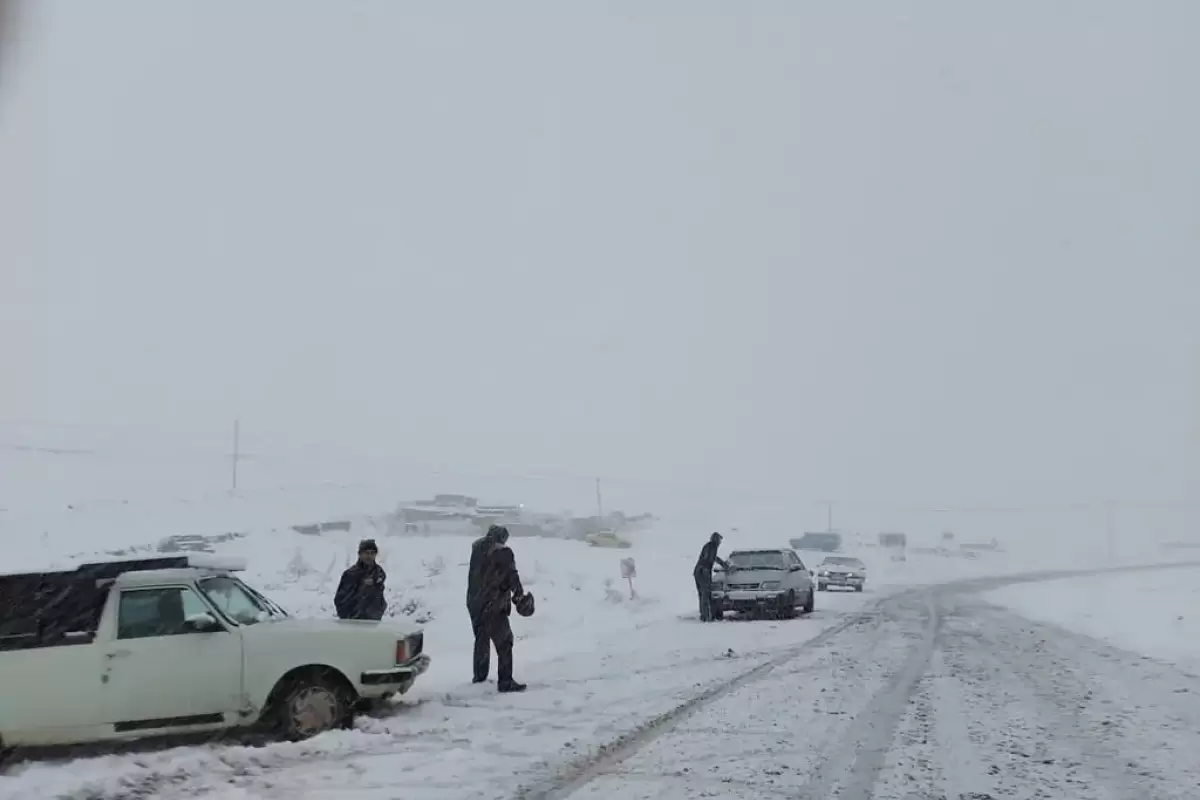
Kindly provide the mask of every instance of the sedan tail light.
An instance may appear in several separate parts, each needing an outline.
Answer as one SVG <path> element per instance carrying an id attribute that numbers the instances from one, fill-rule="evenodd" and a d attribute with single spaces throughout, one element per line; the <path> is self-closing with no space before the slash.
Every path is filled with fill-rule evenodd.
<path id="1" fill-rule="evenodd" d="M 410 660 L 408 644 L 407 640 L 399 640 L 396 644 L 396 664 L 402 664 Z"/>

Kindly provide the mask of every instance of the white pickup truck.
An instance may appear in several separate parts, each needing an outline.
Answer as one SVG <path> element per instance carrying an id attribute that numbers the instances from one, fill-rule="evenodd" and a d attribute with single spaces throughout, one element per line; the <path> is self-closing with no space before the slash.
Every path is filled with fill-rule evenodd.
<path id="1" fill-rule="evenodd" d="M 0 576 L 0 749 L 55 746 L 227 730 L 263 726 L 286 738 L 301 739 L 349 723 L 357 706 L 407 691 L 429 665 L 420 628 L 391 622 L 296 619 L 235 576 L 245 564 L 200 553 L 172 557 L 90 564 L 65 572 Z"/>

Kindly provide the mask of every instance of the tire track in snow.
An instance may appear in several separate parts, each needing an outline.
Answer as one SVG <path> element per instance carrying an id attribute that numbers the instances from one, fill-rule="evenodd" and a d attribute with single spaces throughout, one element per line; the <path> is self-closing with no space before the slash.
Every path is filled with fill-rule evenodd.
<path id="1" fill-rule="evenodd" d="M 1001 672 L 1027 699 L 1025 705 L 1036 710 L 1047 739 L 1061 754 L 1055 763 L 1068 765 L 1075 796 L 1144 800 L 1190 800 L 1200 795 L 1200 704 L 1195 699 L 1195 677 L 1144 656 L 1124 652 L 1079 634 L 1054 635 L 1055 629 L 1035 623 L 1004 610 L 977 603 L 973 611 L 985 622 L 973 642 L 975 658 L 999 666 Z"/>
<path id="2" fill-rule="evenodd" d="M 1046 671 L 1035 649 L 1013 633 L 1008 622 L 985 615 L 974 596 L 944 596 L 943 621 L 929 673 L 925 676 L 900 728 L 880 780 L 874 788 L 873 800 L 908 800 L 912 798 L 1072 798 L 1076 800 L 1132 800 L 1141 796 L 1112 776 L 1085 778 L 1087 761 L 1076 744 L 1088 736 L 1079 734 L 1078 720 L 1072 717 L 1073 696 L 1035 696 L 1025 685 L 1028 670 Z"/>
<path id="3" fill-rule="evenodd" d="M 848 629 L 874 621 L 880 608 L 887 602 L 913 593 L 909 590 L 876 601 L 862 611 L 850 613 L 845 620 L 825 629 L 811 639 L 785 650 L 757 666 L 691 697 L 683 703 L 650 719 L 614 740 L 569 763 L 547 779 L 522 789 L 517 795 L 517 800 L 564 800 L 600 776 L 609 772 L 659 738 L 670 732 L 692 715 L 741 688 L 767 677 L 773 670 L 792 661 L 806 650 L 823 646 Z"/>
<path id="4" fill-rule="evenodd" d="M 840 800 L 870 800 L 880 772 L 891 749 L 895 733 L 906 713 L 909 701 L 922 677 L 926 673 L 940 628 L 939 599 L 935 590 L 920 596 L 922 622 L 919 632 L 910 633 L 914 641 L 903 664 L 872 697 L 865 710 L 856 715 L 847 732 L 833 747 L 829 756 L 820 763 L 809 782 L 801 790 L 799 796 L 822 799 L 836 796 Z M 901 597 L 898 602 L 902 605 L 909 598 Z"/>
<path id="5" fill-rule="evenodd" d="M 870 698 L 866 710 L 854 715 L 849 728 L 823 753 L 798 795 L 813 800 L 871 800 L 898 730 L 905 718 L 911 698 L 919 690 L 937 646 L 941 623 L 939 605 L 945 597 L 994 589 L 1009 585 L 1124 572 L 1200 567 L 1200 562 L 1174 562 L 1170 563 L 1081 570 L 1058 570 L 960 580 L 910 589 L 883 597 L 846 621 L 736 677 L 689 699 L 678 707 L 657 716 L 580 759 L 573 760 L 553 776 L 518 793 L 517 800 L 565 800 L 604 776 L 612 775 L 623 764 L 681 725 L 685 720 L 748 685 L 765 678 L 809 649 L 821 647 L 876 612 L 900 609 L 918 599 L 924 610 L 922 623 L 906 635 L 912 642 L 904 662 Z M 679 780 L 679 775 L 661 775 L 656 778 Z"/>

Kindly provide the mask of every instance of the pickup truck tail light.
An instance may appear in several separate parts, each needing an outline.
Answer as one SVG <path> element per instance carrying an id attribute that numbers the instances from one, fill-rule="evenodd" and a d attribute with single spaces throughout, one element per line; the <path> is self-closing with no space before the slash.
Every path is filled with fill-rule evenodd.
<path id="1" fill-rule="evenodd" d="M 420 656 L 423 652 L 423 632 L 418 632 L 397 641 L 396 650 L 396 664 L 404 664 Z"/>

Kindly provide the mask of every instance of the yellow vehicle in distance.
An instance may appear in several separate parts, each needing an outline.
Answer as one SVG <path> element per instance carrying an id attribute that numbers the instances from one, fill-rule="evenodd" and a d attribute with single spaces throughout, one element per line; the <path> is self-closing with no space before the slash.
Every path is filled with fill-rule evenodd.
<path id="1" fill-rule="evenodd" d="M 584 538 L 590 545 L 598 547 L 615 548 L 628 548 L 632 546 L 630 542 L 618 536 L 612 529 L 597 531 L 588 535 Z"/>

